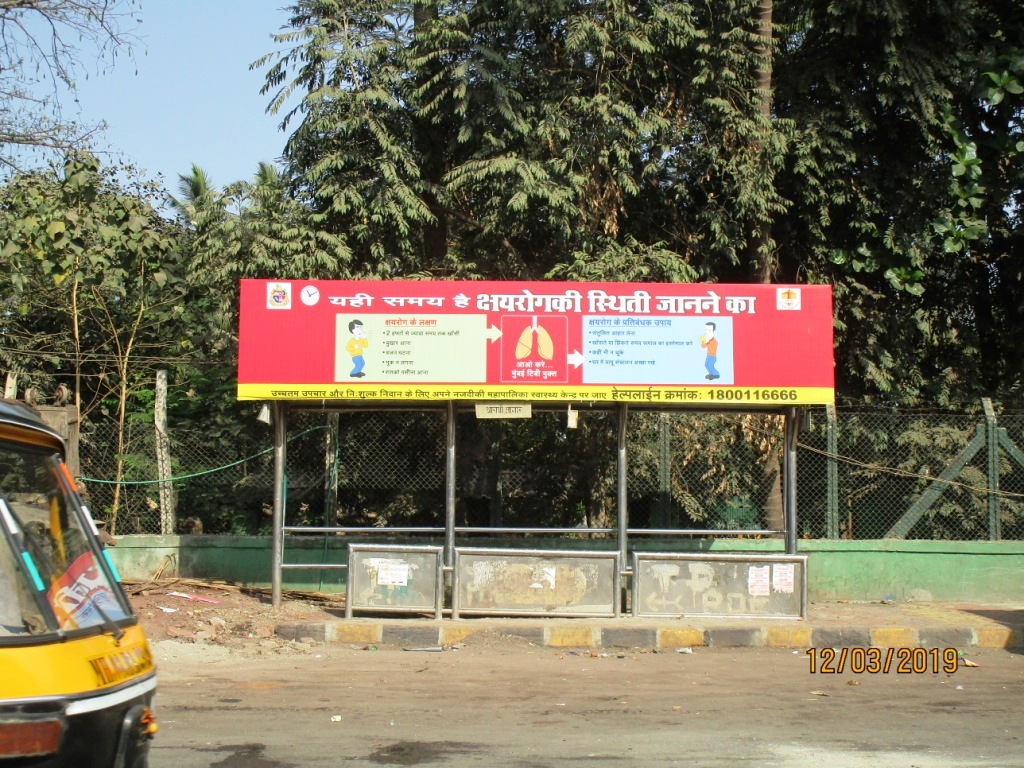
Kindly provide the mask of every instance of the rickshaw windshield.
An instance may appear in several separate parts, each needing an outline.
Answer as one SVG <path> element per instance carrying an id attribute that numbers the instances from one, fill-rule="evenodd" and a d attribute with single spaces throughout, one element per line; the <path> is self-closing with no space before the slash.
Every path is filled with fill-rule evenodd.
<path id="1" fill-rule="evenodd" d="M 0 639 L 13 635 L 38 634 L 48 631 L 47 624 L 36 601 L 32 590 L 16 564 L 16 555 L 6 539 L 0 542 Z"/>
<path id="2" fill-rule="evenodd" d="M 5 636 L 106 627 L 128 615 L 106 570 L 99 561 L 100 551 L 91 540 L 92 532 L 82 529 L 86 522 L 76 510 L 67 483 L 61 481 L 59 459 L 52 454 L 0 441 L 0 514 L 3 518 L 3 535 L 0 544 L 0 640 Z"/>

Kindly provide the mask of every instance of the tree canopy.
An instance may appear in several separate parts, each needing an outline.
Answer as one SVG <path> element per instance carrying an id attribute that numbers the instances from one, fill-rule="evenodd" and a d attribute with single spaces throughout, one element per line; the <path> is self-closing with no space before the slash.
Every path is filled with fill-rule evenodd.
<path id="1" fill-rule="evenodd" d="M 1020 403 L 1024 346 L 1021 214 L 1024 183 L 1024 10 L 1014 0 L 953 0 L 943 3 L 801 0 L 677 3 L 561 0 L 540 4 L 523 0 L 295 0 L 278 51 L 253 64 L 265 69 L 269 108 L 282 118 L 285 164 L 257 167 L 252 178 L 215 187 L 198 165 L 182 175 L 173 228 L 160 215 L 135 218 L 160 241 L 201 313 L 189 349 L 231 365 L 234 291 L 239 277 L 498 279 L 829 283 L 835 289 L 838 393 L 843 401 L 952 406 L 988 395 Z M 51 301 L 60 227 L 72 226 L 50 201 L 71 179 L 37 171 L 12 179 L 5 190 L 6 266 L 13 282 L 8 302 Z M 108 15 L 127 6 L 113 2 L 0 2 L 4 20 L 25 9 L 94 12 L 79 19 L 110 46 L 121 40 Z M 82 274 L 99 283 L 137 279 L 127 271 Z M 91 203 L 133 194 L 112 182 Z M 16 83 L 27 72 L 8 62 L 1 75 Z M 30 246 L 28 232 L 46 240 L 46 247 Z M 22 349 L 8 333 L 3 349 Z"/>
<path id="2" fill-rule="evenodd" d="M 1019 337 L 1020 285 L 1024 10 L 1002 0 L 958 0 L 944 4 L 791 2 L 675 3 L 465 1 L 423 2 L 300 0 L 291 6 L 290 30 L 278 37 L 289 49 L 263 60 L 272 110 L 302 98 L 283 118 L 289 188 L 351 252 L 350 275 L 616 280 L 828 282 L 836 289 L 840 393 L 847 397 L 897 403 L 949 404 L 987 393 L 1020 394 Z"/>

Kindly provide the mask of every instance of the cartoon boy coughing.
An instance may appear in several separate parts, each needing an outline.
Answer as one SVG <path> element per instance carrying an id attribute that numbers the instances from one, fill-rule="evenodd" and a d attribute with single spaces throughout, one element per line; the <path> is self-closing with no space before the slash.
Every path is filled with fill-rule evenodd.
<path id="1" fill-rule="evenodd" d="M 362 323 L 358 320 L 353 320 L 348 325 L 348 329 L 351 335 L 351 337 L 346 345 L 346 351 L 351 357 L 353 364 L 353 368 L 349 375 L 350 377 L 361 378 L 366 375 L 363 370 L 365 363 L 363 352 L 368 345 L 368 340 L 365 338 Z"/>

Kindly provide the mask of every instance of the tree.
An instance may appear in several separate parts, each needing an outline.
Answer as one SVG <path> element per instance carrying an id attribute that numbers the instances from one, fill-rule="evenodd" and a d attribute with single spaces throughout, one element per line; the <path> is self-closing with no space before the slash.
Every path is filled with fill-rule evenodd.
<path id="1" fill-rule="evenodd" d="M 658 195 L 680 141 L 678 67 L 665 68 L 666 55 L 694 43 L 689 6 L 661 3 L 648 17 L 618 5 L 576 9 L 574 3 L 476 2 L 401 4 L 381 2 L 299 2 L 292 7 L 292 30 L 278 39 L 294 46 L 276 59 L 267 56 L 267 90 L 274 94 L 272 109 L 280 109 L 296 91 L 305 93 L 298 107 L 283 116 L 283 126 L 298 122 L 285 150 L 294 191 L 314 205 L 320 224 L 343 236 L 354 255 L 354 270 L 365 274 L 458 276 L 692 279 L 698 275 L 678 249 L 688 238 L 678 230 L 675 201 Z"/>
<path id="2" fill-rule="evenodd" d="M 1008 53 L 1019 47 L 1024 25 L 1018 4 L 985 0 L 964 0 L 935 6 L 925 15 L 915 3 L 859 4 L 850 8 L 815 1 L 776 4 L 780 48 L 775 61 L 775 112 L 794 123 L 793 145 L 777 188 L 792 204 L 773 224 L 779 246 L 782 278 L 832 283 L 835 289 L 839 390 L 842 398 L 909 405 L 958 405 L 981 396 L 1011 396 L 1020 389 L 1011 370 L 981 361 L 982 347 L 999 356 L 989 344 L 1019 343 L 1015 320 L 998 339 L 983 328 L 984 303 L 996 297 L 992 288 L 1020 282 L 1004 278 L 989 258 L 956 243 L 984 231 L 986 218 L 995 221 L 1014 209 L 1012 183 L 1001 182 L 984 216 L 976 206 L 981 179 L 971 178 L 970 137 L 958 146 L 949 126 L 965 121 L 991 140 L 991 147 L 1013 147 L 1020 129 L 1010 119 L 977 121 L 984 108 L 976 83 L 994 65 L 996 48 Z M 1001 148 L 984 165 L 995 175 L 1019 164 Z M 1019 318 L 1020 304 L 999 304 Z M 950 226 L 962 233 L 951 237 Z"/>
<path id="3" fill-rule="evenodd" d="M 405 82 L 411 54 L 409 47 L 413 31 L 412 4 L 396 4 L 376 1 L 348 3 L 331 0 L 295 4 L 291 22 L 296 31 L 281 36 L 279 40 L 296 45 L 269 68 L 266 89 L 276 89 L 271 109 L 277 111 L 294 90 L 306 90 L 299 110 L 305 115 L 285 149 L 293 161 L 295 194 L 314 208 L 314 220 L 321 228 L 338 234 L 350 250 L 359 254 L 355 274 L 387 276 L 412 272 L 422 266 L 414 256 L 422 228 L 433 216 L 423 196 L 426 191 L 419 163 L 411 146 L 412 84 Z M 286 127 L 299 112 L 286 113 L 282 122 Z M 296 67 L 295 80 L 287 82 L 292 67 Z M 266 57 L 254 66 L 267 65 L 271 57 Z"/>
<path id="4" fill-rule="evenodd" d="M 1013 3 L 993 3 L 986 17 L 989 23 L 982 33 L 969 87 L 943 115 L 946 122 L 950 199 L 933 224 L 942 246 L 944 279 L 938 290 L 963 297 L 965 325 L 975 333 L 968 341 L 975 350 L 976 370 L 975 386 L 983 394 L 1001 390 L 1018 397 L 1024 392 L 1024 374 L 1019 363 L 1024 347 L 1020 319 L 1024 313 L 1024 269 L 1021 265 L 1024 254 L 1024 89 L 1024 9 Z"/>
<path id="5" fill-rule="evenodd" d="M 115 481 L 122 478 L 126 461 L 125 427 L 131 415 L 130 402 L 140 386 L 150 385 L 157 367 L 165 367 L 191 344 L 192 324 L 187 313 L 189 288 L 178 262 L 174 225 L 161 218 L 139 191 L 123 190 L 91 155 L 70 156 L 61 169 L 16 176 L 0 193 L 0 227 L 9 237 L 0 251 L 13 287 L 7 302 L 0 358 L 8 369 L 17 368 L 38 382 L 69 384 L 84 420 L 94 411 L 105 414 L 117 427 L 117 461 Z M 108 516 L 112 531 L 117 525 L 118 495 Z"/>
<path id="6" fill-rule="evenodd" d="M 98 127 L 80 125 L 63 117 L 61 106 L 61 95 L 64 90 L 74 91 L 76 79 L 86 57 L 93 55 L 101 68 L 114 60 L 120 51 L 129 50 L 133 35 L 122 27 L 132 20 L 135 0 L 0 0 L 0 102 L 4 105 L 0 112 L 0 167 L 17 170 L 30 150 L 61 153 L 85 148 Z"/>
<path id="7" fill-rule="evenodd" d="M 234 359 L 236 345 L 238 280 L 245 278 L 272 278 L 284 274 L 311 279 L 342 278 L 348 276 L 349 252 L 342 238 L 316 225 L 308 208 L 290 196 L 284 181 L 274 166 L 261 162 L 252 180 L 235 182 L 222 190 L 216 187 L 203 169 L 194 164 L 190 174 L 178 176 L 180 197 L 171 199 L 187 234 L 188 276 L 207 308 L 206 342 L 219 349 L 228 349 Z"/>
<path id="8" fill-rule="evenodd" d="M 300 0 L 293 5 L 285 53 L 264 59 L 272 111 L 302 95 L 281 125 L 293 128 L 285 154 L 292 192 L 314 209 L 317 226 L 336 234 L 352 252 L 352 274 L 372 276 L 421 275 L 453 277 L 825 282 L 835 286 L 840 391 L 850 397 L 909 403 L 971 400 L 979 390 L 958 371 L 982 366 L 987 391 L 1018 391 L 1012 362 L 1022 343 L 1013 332 L 999 350 L 977 343 L 1007 319 L 987 307 L 1020 306 L 1012 277 L 1020 208 L 1018 59 L 1023 25 L 1019 5 L 1005 0 L 956 0 L 922 13 L 914 2 L 837 4 L 823 0 L 673 3 L 553 2 L 443 0 L 431 2 Z M 949 286 L 969 286 L 973 297 L 950 302 Z M 946 249 L 971 237 L 971 255 Z M 978 253 L 979 232 L 1000 233 Z M 974 180 L 956 168 L 986 174 Z M 1002 100 L 986 102 L 986 88 Z"/>

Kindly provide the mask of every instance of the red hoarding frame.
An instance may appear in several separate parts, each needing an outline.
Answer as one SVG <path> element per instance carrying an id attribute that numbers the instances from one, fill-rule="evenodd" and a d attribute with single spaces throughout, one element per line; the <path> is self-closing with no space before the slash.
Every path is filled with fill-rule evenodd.
<path id="1" fill-rule="evenodd" d="M 749 407 L 832 404 L 834 399 L 832 288 L 818 285 L 403 281 L 316 281 L 280 279 L 240 281 L 238 398 L 250 400 L 325 401 L 422 401 L 477 400 L 552 402 L 626 402 L 656 406 Z"/>

